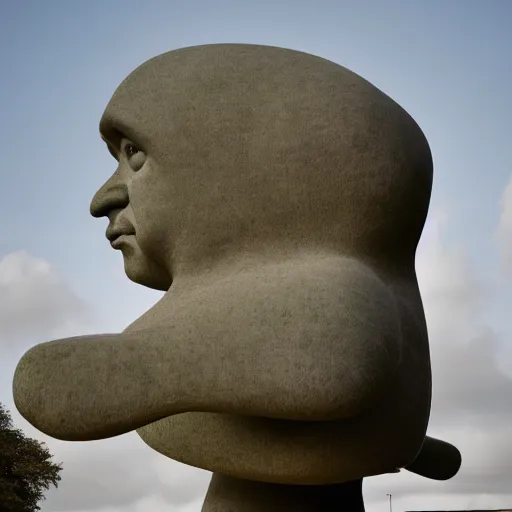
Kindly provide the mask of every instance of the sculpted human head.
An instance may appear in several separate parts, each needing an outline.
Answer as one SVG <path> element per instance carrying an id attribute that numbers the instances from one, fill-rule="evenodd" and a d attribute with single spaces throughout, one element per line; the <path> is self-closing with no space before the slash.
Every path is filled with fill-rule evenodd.
<path id="1" fill-rule="evenodd" d="M 415 251 L 427 213 L 432 179 L 432 163 L 428 145 L 419 127 L 399 105 L 361 77 L 330 61 L 299 52 L 266 46 L 222 44 L 187 48 L 165 53 L 141 65 L 118 88 L 101 118 L 100 131 L 112 154 L 120 161 L 117 170 L 93 199 L 90 210 L 94 216 L 108 215 L 112 232 L 135 233 L 117 240 L 115 244 L 123 253 L 127 275 L 138 283 L 166 291 L 174 279 L 230 264 L 242 258 L 282 254 L 317 248 L 379 261 L 381 267 L 413 270 Z"/>

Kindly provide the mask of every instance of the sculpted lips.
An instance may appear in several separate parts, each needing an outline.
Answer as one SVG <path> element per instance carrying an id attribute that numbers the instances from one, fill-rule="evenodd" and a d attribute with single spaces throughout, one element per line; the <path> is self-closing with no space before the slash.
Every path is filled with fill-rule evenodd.
<path id="1" fill-rule="evenodd" d="M 113 247 L 118 239 L 124 235 L 126 236 L 135 234 L 134 228 L 128 225 L 124 226 L 109 225 L 106 231 L 106 237 L 110 242 Z"/>

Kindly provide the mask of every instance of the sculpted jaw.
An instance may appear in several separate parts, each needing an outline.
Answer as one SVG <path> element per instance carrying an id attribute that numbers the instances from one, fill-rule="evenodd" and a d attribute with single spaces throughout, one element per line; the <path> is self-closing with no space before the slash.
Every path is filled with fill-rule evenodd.
<path id="1" fill-rule="evenodd" d="M 63 440 L 92 440 L 115 436 L 136 429 L 148 444 L 171 458 L 238 478 L 290 484 L 338 483 L 405 468 L 430 478 L 447 479 L 458 471 L 461 456 L 455 447 L 426 436 L 432 390 L 427 330 L 414 268 L 414 255 L 428 209 L 432 177 L 430 149 L 419 127 L 396 103 L 363 79 L 336 64 L 298 52 L 250 45 L 214 45 L 171 52 L 146 62 L 121 84 L 107 107 L 101 125 L 102 137 L 120 166 L 94 198 L 90 208 L 94 216 L 133 215 L 136 236 L 114 242 L 124 252 L 126 274 L 137 283 L 167 292 L 161 300 L 120 334 L 85 336 L 43 343 L 29 350 L 19 362 L 14 379 L 14 399 L 21 414 L 41 431 Z M 123 135 L 142 147 L 148 159 L 140 169 L 133 170 L 120 151 Z M 326 447 L 337 456 L 323 464 Z M 190 436 L 202 439 L 206 449 Z"/>

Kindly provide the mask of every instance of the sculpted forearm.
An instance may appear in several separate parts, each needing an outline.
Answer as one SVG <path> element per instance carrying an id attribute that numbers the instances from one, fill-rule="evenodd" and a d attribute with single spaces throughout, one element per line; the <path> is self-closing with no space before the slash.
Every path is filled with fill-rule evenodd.
<path id="1" fill-rule="evenodd" d="M 13 389 L 15 403 L 20 413 L 34 426 L 48 435 L 65 440 L 89 440 L 111 437 L 132 430 L 132 423 L 140 424 L 143 405 L 150 405 L 150 401 L 143 398 L 146 390 L 151 388 L 151 376 L 146 372 L 145 361 L 141 356 L 141 348 L 135 339 L 126 338 L 116 334 L 107 334 L 69 338 L 40 344 L 29 350 L 19 362 L 14 376 Z"/>
<path id="2" fill-rule="evenodd" d="M 295 420 L 318 421 L 349 417 L 370 406 L 376 400 L 395 370 L 399 357 L 400 333 L 393 298 L 387 289 L 373 275 L 361 276 L 358 267 L 345 274 L 345 278 L 358 279 L 360 284 L 355 291 L 351 282 L 333 282 L 334 273 L 316 271 L 315 278 L 301 283 L 300 273 L 291 281 L 271 275 L 247 288 L 240 283 L 225 284 L 217 294 L 215 304 L 206 304 L 201 296 L 196 296 L 175 311 L 173 325 L 113 335 L 88 336 L 50 342 L 34 347 L 19 362 L 14 381 L 14 393 L 17 407 L 24 416 L 40 430 L 60 439 L 80 440 L 110 437 L 138 428 L 167 416 L 189 411 L 218 412 Z M 292 294 L 286 285 L 295 287 Z M 363 300 L 366 308 L 358 308 Z M 238 320 L 244 314 L 244 323 Z"/>

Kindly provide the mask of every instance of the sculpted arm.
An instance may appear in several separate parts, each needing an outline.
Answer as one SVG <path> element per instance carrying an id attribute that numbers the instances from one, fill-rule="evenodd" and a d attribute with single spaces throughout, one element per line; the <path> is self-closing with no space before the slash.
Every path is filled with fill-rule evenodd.
<path id="1" fill-rule="evenodd" d="M 138 331 L 71 338 L 41 344 L 28 351 L 18 365 L 14 380 L 15 404 L 25 418 L 42 431 L 57 438 L 69 440 L 90 440 L 110 437 L 139 428 L 167 416 L 189 411 L 217 412 L 294 420 L 317 421 L 350 417 L 371 406 L 389 386 L 400 357 L 400 323 L 393 295 L 369 268 L 352 259 L 327 258 L 316 261 L 288 262 L 241 274 L 199 289 L 173 308 L 171 320 L 164 325 Z"/>

